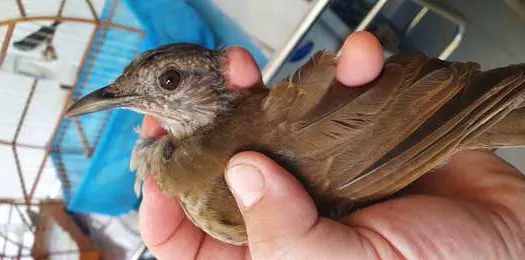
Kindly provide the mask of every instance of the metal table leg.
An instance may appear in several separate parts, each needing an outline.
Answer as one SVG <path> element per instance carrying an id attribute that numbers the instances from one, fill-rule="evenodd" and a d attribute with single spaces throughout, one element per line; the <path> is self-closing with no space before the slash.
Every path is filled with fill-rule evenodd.
<path id="1" fill-rule="evenodd" d="M 430 11 L 435 13 L 457 25 L 456 33 L 450 42 L 439 55 L 438 58 L 445 60 L 456 50 L 462 40 L 466 30 L 466 22 L 461 14 L 457 11 L 443 4 L 428 0 L 409 0 L 423 7 L 422 8 L 410 23 L 406 32 L 408 34 L 416 26 L 417 26 L 424 16 Z M 386 4 L 388 0 L 378 0 L 359 25 L 355 30 L 356 31 L 365 30 Z"/>
<path id="2" fill-rule="evenodd" d="M 425 9 L 427 9 L 437 14 L 455 24 L 456 24 L 456 33 L 451 41 L 444 49 L 440 54 L 438 58 L 445 60 L 456 50 L 462 40 L 464 35 L 466 31 L 466 22 L 462 14 L 455 10 L 443 4 L 435 2 L 428 0 L 410 0 L 413 2 L 420 5 Z M 425 12 L 414 25 L 415 26 L 422 18 L 427 12 Z"/>

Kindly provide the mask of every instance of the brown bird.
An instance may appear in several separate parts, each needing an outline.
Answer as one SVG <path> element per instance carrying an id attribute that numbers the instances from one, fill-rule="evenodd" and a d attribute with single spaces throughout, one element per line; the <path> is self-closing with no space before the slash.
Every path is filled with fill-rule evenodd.
<path id="1" fill-rule="evenodd" d="M 70 107 L 68 115 L 73 116 L 113 108 L 129 109 L 156 117 L 169 134 L 157 140 L 140 139 L 132 155 L 131 167 L 137 170 L 138 180 L 143 180 L 148 173 L 154 174 L 161 190 L 180 199 L 187 215 L 196 225 L 215 238 L 231 244 L 245 244 L 247 240 L 243 219 L 223 177 L 223 172 L 230 157 L 242 150 L 256 150 L 270 156 L 293 174 L 305 187 L 314 199 L 321 214 L 340 221 L 357 207 L 386 197 L 408 185 L 422 175 L 439 167 L 452 155 L 462 149 L 514 146 L 525 144 L 525 111 L 523 107 L 525 95 L 525 64 L 481 72 L 478 64 L 443 61 L 422 56 L 395 56 L 387 61 L 379 78 L 364 87 L 351 89 L 340 86 L 335 79 L 336 56 L 328 53 L 317 54 L 288 80 L 271 89 L 263 88 L 247 91 L 230 90 L 225 87 L 228 79 L 225 73 L 226 60 L 225 53 L 187 44 L 174 44 L 144 53 L 132 62 L 114 83 L 88 95 Z"/>

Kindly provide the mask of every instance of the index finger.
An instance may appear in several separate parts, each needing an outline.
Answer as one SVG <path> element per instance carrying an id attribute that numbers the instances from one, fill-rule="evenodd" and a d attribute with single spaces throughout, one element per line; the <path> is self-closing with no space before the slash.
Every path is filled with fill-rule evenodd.
<path id="1" fill-rule="evenodd" d="M 336 76 L 339 81 L 345 85 L 350 87 L 363 85 L 372 81 L 379 75 L 382 69 L 384 60 L 383 49 L 377 38 L 371 33 L 364 31 L 354 33 L 347 38 L 340 54 L 336 71 Z"/>

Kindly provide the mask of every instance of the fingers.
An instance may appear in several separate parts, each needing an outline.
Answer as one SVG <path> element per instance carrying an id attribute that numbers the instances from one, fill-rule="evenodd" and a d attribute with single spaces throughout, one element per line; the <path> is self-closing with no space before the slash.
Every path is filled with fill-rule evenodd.
<path id="1" fill-rule="evenodd" d="M 204 236 L 203 232 L 193 225 L 184 215 L 179 203 L 176 199 L 168 197 L 159 190 L 158 186 L 153 178 L 149 177 L 145 182 L 144 191 L 144 197 L 139 212 L 139 227 L 143 240 L 150 250 L 160 259 L 194 259 L 197 253 Z"/>
<path id="2" fill-rule="evenodd" d="M 141 135 L 146 138 L 151 139 L 153 139 L 157 138 L 166 134 L 166 132 L 161 126 L 157 120 L 150 116 L 146 115 L 143 120 L 143 122 L 141 128 Z"/>
<path id="3" fill-rule="evenodd" d="M 365 31 L 363 31 L 354 33 L 347 38 L 341 52 L 336 70 L 336 76 L 339 81 L 345 85 L 350 86 L 359 86 L 368 83 L 376 78 L 380 73 L 382 69 L 384 60 L 383 49 L 376 37 L 370 33 Z"/>
<path id="4" fill-rule="evenodd" d="M 271 252 L 276 253 L 292 244 L 310 231 L 319 218 L 315 205 L 307 193 L 295 179 L 282 168 L 270 159 L 261 154 L 253 152 L 245 152 L 235 155 L 229 162 L 226 175 L 227 182 L 235 197 L 244 217 L 248 234 L 250 251 L 254 259 L 265 259 L 269 257 L 267 253 Z"/>
<path id="5" fill-rule="evenodd" d="M 253 87 L 257 87 L 262 81 L 262 77 L 259 69 L 254 59 L 248 51 L 240 47 L 232 47 L 227 50 L 228 68 L 227 66 L 228 82 L 228 87 L 235 89 L 248 89 Z"/>
<path id="6" fill-rule="evenodd" d="M 349 36 L 345 42 L 340 56 L 337 68 L 337 79 L 344 84 L 348 86 L 359 86 L 367 83 L 375 79 L 381 71 L 384 62 L 383 49 L 377 38 L 372 34 L 365 31 L 356 32 Z M 261 74 L 254 59 L 245 49 L 238 47 L 233 47 L 227 50 L 228 66 L 229 87 L 236 89 L 246 89 L 258 86 L 262 80 Z"/>
<path id="7" fill-rule="evenodd" d="M 269 253 L 273 254 L 299 240 L 313 228 L 318 218 L 317 211 L 313 202 L 306 192 L 295 179 L 279 166 L 268 158 L 260 154 L 252 152 L 247 152 L 236 155 L 232 158 L 229 164 L 226 177 L 244 215 L 250 242 L 250 250 L 253 258 L 265 258 Z M 213 251 L 214 258 L 234 255 L 241 257 L 245 256 L 245 248 L 226 245 L 206 236 L 185 217 L 178 202 L 160 192 L 153 178 L 149 177 L 146 181 L 143 201 L 139 213 L 139 226 L 145 243 L 159 259 L 192 259 L 197 256 L 204 259 Z"/>
<path id="8" fill-rule="evenodd" d="M 354 33 L 350 36 L 346 40 L 342 50 L 337 68 L 337 79 L 344 84 L 348 86 L 359 86 L 367 83 L 375 79 L 379 74 L 383 65 L 384 59 L 382 46 L 374 35 L 365 31 Z M 227 51 L 228 67 L 229 87 L 236 89 L 248 89 L 259 85 L 262 81 L 261 74 L 254 59 L 245 49 L 238 47 L 232 47 Z"/>
<path id="9" fill-rule="evenodd" d="M 236 246 L 229 244 L 224 243 L 209 236 L 205 236 L 198 253 L 196 259 L 200 259 L 205 260 L 209 259 L 220 260 L 249 259 L 249 253 L 246 246 Z"/>

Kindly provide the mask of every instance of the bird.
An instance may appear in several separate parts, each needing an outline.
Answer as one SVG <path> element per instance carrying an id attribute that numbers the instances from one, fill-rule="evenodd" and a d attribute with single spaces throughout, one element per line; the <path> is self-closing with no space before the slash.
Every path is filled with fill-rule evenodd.
<path id="1" fill-rule="evenodd" d="M 138 185 L 151 173 L 163 192 L 180 199 L 183 210 L 194 224 L 216 239 L 234 245 L 247 244 L 246 228 L 241 214 L 223 176 L 229 158 L 240 151 L 258 151 L 273 159 L 297 178 L 312 197 L 321 215 L 341 222 L 356 209 L 387 198 L 425 174 L 443 166 L 452 155 L 463 149 L 497 148 L 525 145 L 525 63 L 482 72 L 478 63 L 445 61 L 419 54 L 398 54 L 387 59 L 378 78 L 360 88 L 346 88 L 337 81 L 335 75 L 337 56 L 327 51 L 316 54 L 295 73 L 272 88 L 260 87 L 247 90 L 234 90 L 226 87 L 228 81 L 226 51 L 203 48 L 198 45 L 177 43 L 164 46 L 145 52 L 132 61 L 114 82 L 85 96 L 69 107 L 66 116 L 76 116 L 108 109 L 126 109 L 149 115 L 157 119 L 168 134 L 158 139 L 139 138 L 132 153 L 130 167 L 136 171 Z"/>
<path id="2" fill-rule="evenodd" d="M 22 51 L 30 51 L 35 49 L 43 44 L 47 44 L 45 50 L 42 52 L 43 56 L 50 60 L 54 60 L 58 58 L 55 49 L 52 44 L 52 40 L 57 28 L 61 23 L 60 21 L 54 21 L 52 25 L 46 26 L 42 26 L 36 31 L 32 33 L 20 40 L 13 43 L 14 47 Z"/>

